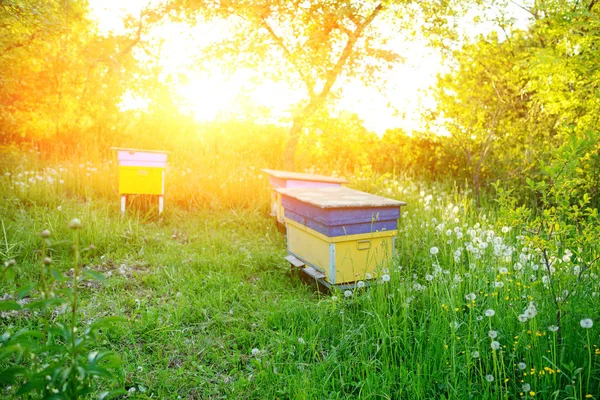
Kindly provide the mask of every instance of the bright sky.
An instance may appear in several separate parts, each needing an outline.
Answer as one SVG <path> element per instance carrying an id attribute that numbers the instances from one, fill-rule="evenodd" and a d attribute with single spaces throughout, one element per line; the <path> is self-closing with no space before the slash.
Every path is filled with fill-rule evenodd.
<path id="1" fill-rule="evenodd" d="M 235 111 L 236 106 L 251 103 L 255 106 L 271 109 L 271 118 L 284 122 L 291 121 L 291 108 L 303 95 L 286 84 L 266 81 L 254 71 L 240 69 L 232 75 L 213 69 L 208 72 L 200 72 L 192 68 L 202 47 L 207 45 L 212 38 L 217 38 L 226 33 L 227 27 L 221 23 L 191 28 L 172 25 L 154 28 L 153 34 L 164 39 L 160 61 L 164 74 L 173 80 L 176 92 L 181 97 L 181 106 L 184 110 L 191 111 L 198 121 L 209 121 Z M 441 71 L 441 57 L 432 50 L 425 48 L 424 43 L 407 44 L 398 42 L 398 46 L 402 46 L 407 62 L 398 65 L 389 71 L 384 89 L 380 91 L 374 87 L 368 87 L 360 82 L 343 82 L 343 94 L 337 106 L 338 110 L 356 113 L 364 122 L 367 128 L 381 135 L 386 129 L 400 127 L 409 132 L 424 128 L 420 115 L 422 108 L 434 106 L 435 102 L 425 91 L 435 83 L 435 75 Z M 127 14 L 138 15 L 141 9 L 149 4 L 152 0 L 90 0 L 90 6 L 102 32 L 123 30 L 122 16 Z M 127 108 L 145 107 L 149 101 L 128 96 L 123 103 Z M 185 77 L 185 82 L 180 80 L 181 75 Z"/>

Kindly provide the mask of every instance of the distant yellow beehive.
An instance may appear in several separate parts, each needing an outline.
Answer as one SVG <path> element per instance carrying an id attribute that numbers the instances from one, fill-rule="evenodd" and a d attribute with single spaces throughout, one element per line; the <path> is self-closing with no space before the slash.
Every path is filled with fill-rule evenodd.
<path id="1" fill-rule="evenodd" d="M 121 212 L 125 212 L 126 199 L 127 195 L 138 194 L 151 195 L 155 195 L 159 196 L 159 213 L 162 213 L 164 206 L 164 193 L 165 171 L 167 163 L 168 152 L 164 151 L 146 150 L 113 147 L 111 149 L 116 151 L 119 165 L 119 194 L 121 194 Z"/>

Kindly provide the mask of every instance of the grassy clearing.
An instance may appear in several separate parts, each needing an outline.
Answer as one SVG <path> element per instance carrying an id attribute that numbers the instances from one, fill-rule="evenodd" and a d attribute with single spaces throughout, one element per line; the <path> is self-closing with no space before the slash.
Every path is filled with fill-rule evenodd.
<path id="1" fill-rule="evenodd" d="M 474 209 L 468 195 L 449 187 L 369 174 L 368 170 L 351 179 L 354 187 L 408 202 L 397 241 L 398 258 L 382 273 L 391 279 L 348 293 L 323 294 L 289 270 L 283 259 L 286 241 L 266 214 L 268 197 L 267 181 L 250 167 L 245 167 L 242 181 L 216 172 L 209 184 L 192 168 L 173 169 L 168 176 L 169 186 L 164 218 L 157 218 L 151 202 L 137 198 L 124 219 L 119 216 L 114 165 L 107 162 L 44 165 L 31 153 L 27 159 L 18 158 L 0 179 L 2 233 L 0 255 L 3 260 L 16 259 L 16 282 L 0 282 L 0 291 L 6 298 L 25 284 L 40 279 L 40 233 L 44 228 L 51 231 L 49 254 L 56 269 L 68 274 L 73 262 L 68 222 L 75 216 L 81 219 L 82 268 L 103 273 L 107 280 L 80 283 L 79 327 L 99 318 L 116 314 L 126 321 L 100 333 L 96 346 L 113 350 L 124 360 L 115 384 L 100 378 L 94 397 L 109 385 L 125 387 L 130 398 L 257 398 L 330 399 L 355 398 L 465 399 L 528 398 L 597 398 L 600 391 L 599 282 L 597 265 L 578 280 L 576 260 L 571 260 L 565 248 L 557 257 L 556 269 L 550 278 L 534 249 L 526 247 L 521 233 L 504 224 L 490 205 L 485 213 Z M 14 333 L 24 328 L 40 329 L 44 322 L 41 314 L 7 311 L 1 313 L 1 330 Z M 556 310 L 549 279 L 562 281 L 565 313 L 556 332 Z M 2 385 L 3 397 L 16 398 L 17 385 Z M 51 323 L 66 321 L 69 312 L 52 314 Z M 580 323 L 589 319 L 594 323 L 588 330 Z M 24 301 L 40 297 L 34 289 Z M 3 359 L 3 368 L 16 360 Z"/>

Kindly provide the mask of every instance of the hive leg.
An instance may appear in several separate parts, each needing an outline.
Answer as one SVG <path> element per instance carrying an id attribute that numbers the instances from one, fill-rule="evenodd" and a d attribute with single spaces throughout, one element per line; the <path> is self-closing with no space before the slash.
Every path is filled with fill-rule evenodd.
<path id="1" fill-rule="evenodd" d="M 159 214 L 162 214 L 164 207 L 164 197 L 165 196 L 161 195 L 159 197 Z"/>
<path id="2" fill-rule="evenodd" d="M 123 216 L 125 214 L 126 202 L 126 195 L 122 195 L 121 198 L 121 212 Z"/>

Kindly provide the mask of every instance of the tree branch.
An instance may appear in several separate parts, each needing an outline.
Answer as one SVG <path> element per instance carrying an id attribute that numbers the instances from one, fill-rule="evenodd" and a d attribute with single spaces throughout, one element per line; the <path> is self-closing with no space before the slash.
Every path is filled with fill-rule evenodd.
<path id="1" fill-rule="evenodd" d="M 341 73 L 345 64 L 352 53 L 354 46 L 364 31 L 384 8 L 383 3 L 379 3 L 371 13 L 352 33 L 348 38 L 348 40 L 338 60 L 332 69 L 327 72 L 324 85 L 318 96 L 316 106 L 324 101 Z"/>
<path id="2" fill-rule="evenodd" d="M 270 25 L 269 25 L 264 16 L 261 15 L 260 17 L 262 25 L 268 32 L 272 38 L 275 42 L 281 49 L 284 52 L 285 56 L 299 74 L 308 91 L 309 96 L 311 100 L 315 97 L 313 83 L 308 76 L 304 73 L 302 68 L 298 65 L 293 55 L 287 47 L 283 41 L 283 39 L 276 34 Z"/>
<path id="3" fill-rule="evenodd" d="M 24 46 L 32 42 L 36 37 L 36 33 L 33 33 L 24 41 L 17 43 L 15 43 L 5 48 L 0 55 L 4 55 L 13 50 Z"/>

